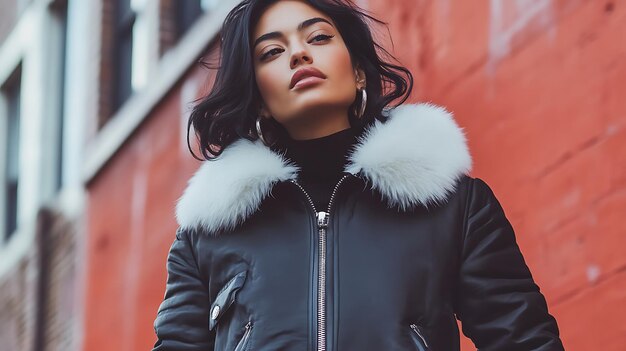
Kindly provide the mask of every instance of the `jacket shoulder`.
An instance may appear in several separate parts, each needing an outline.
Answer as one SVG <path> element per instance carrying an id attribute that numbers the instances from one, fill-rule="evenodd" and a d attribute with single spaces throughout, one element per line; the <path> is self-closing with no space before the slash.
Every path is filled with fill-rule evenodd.
<path id="1" fill-rule="evenodd" d="M 479 177 L 466 176 L 462 181 L 466 193 L 465 197 L 466 201 L 466 214 L 470 216 L 484 208 L 487 207 L 492 211 L 503 212 L 500 214 L 504 214 L 504 211 L 492 187 L 483 179 Z"/>
<path id="2" fill-rule="evenodd" d="M 449 202 L 455 201 L 459 201 L 466 205 L 468 199 L 471 195 L 472 190 L 473 192 L 474 183 L 478 178 L 473 177 L 468 174 L 461 174 L 458 178 L 455 184 L 454 189 L 451 193 L 449 197 Z"/>

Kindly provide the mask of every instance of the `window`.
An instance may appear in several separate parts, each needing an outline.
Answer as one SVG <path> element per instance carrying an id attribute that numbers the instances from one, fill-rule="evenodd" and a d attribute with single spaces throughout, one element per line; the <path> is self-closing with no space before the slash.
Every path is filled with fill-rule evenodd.
<path id="1" fill-rule="evenodd" d="M 175 10 L 176 34 L 176 38 L 180 39 L 184 34 L 192 25 L 195 21 L 202 13 L 203 7 L 202 5 L 203 1 L 199 0 L 184 0 L 176 2 L 175 6 Z"/>
<path id="2" fill-rule="evenodd" d="M 174 11 L 176 18 L 175 20 L 176 24 L 176 38 L 180 39 L 184 34 L 203 13 L 213 10 L 218 4 L 220 0 L 180 0 L 172 2 L 175 7 Z"/>
<path id="3" fill-rule="evenodd" d="M 202 15 L 206 12 L 210 12 L 219 5 L 219 0 L 161 0 L 160 13 L 160 24 L 159 35 L 160 39 L 159 50 L 159 55 L 161 56 L 178 42 Z"/>
<path id="4" fill-rule="evenodd" d="M 2 88 L 2 92 L 5 98 L 6 104 L 6 144 L 4 148 L 5 152 L 4 177 L 4 196 L 3 203 L 4 212 L 3 216 L 4 220 L 4 242 L 7 242 L 16 230 L 17 226 L 18 193 L 19 183 L 19 158 L 20 151 L 19 146 L 20 136 L 21 73 L 21 69 L 19 68 Z"/>
<path id="5" fill-rule="evenodd" d="M 57 159 L 55 173 L 56 182 L 54 190 L 59 191 L 63 184 L 63 168 L 64 156 L 63 152 L 64 126 L 65 103 L 64 99 L 66 92 L 65 83 L 65 79 L 67 67 L 67 28 L 68 22 L 67 18 L 68 14 L 68 0 L 56 0 L 50 7 L 53 18 L 57 21 L 62 24 L 62 30 L 59 43 L 60 51 L 60 61 L 58 87 L 60 94 L 58 94 L 59 103 L 58 116 L 58 131 L 55 138 L 56 148 L 56 153 L 55 158 Z"/>
<path id="6" fill-rule="evenodd" d="M 113 43 L 113 87 L 112 91 L 113 95 L 113 101 L 112 112 L 116 111 L 130 96 L 133 90 L 132 85 L 132 66 L 133 28 L 136 16 L 131 6 L 131 0 L 116 0 L 115 13 Z"/>

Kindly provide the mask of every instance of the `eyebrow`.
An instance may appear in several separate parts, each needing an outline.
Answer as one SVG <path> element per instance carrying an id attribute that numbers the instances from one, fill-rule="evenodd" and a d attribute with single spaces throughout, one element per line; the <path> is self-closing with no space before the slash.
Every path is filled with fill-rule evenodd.
<path id="1" fill-rule="evenodd" d="M 327 23 L 332 26 L 332 24 L 327 20 L 323 18 L 319 17 L 316 17 L 305 20 L 298 25 L 297 30 L 300 31 L 314 24 L 319 22 L 323 22 Z M 254 43 L 253 48 L 257 46 L 260 42 L 265 40 L 274 39 L 282 37 L 282 32 L 273 31 L 275 32 L 270 32 L 262 35 L 256 39 Z"/>

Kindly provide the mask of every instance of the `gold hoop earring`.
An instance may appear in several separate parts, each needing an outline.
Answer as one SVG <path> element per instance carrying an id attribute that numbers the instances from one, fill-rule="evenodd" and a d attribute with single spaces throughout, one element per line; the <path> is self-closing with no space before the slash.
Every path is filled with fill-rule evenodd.
<path id="1" fill-rule="evenodd" d="M 258 137 L 260 138 L 263 143 L 264 144 L 269 147 L 270 146 L 271 146 L 266 140 L 262 132 L 261 127 L 261 118 L 263 118 L 259 115 L 256 120 L 256 129 Z"/>
<path id="2" fill-rule="evenodd" d="M 358 119 L 362 118 L 363 115 L 365 111 L 367 103 L 367 95 L 365 87 L 359 90 L 361 90 L 361 100 L 360 109 L 358 110 L 357 117 Z"/>

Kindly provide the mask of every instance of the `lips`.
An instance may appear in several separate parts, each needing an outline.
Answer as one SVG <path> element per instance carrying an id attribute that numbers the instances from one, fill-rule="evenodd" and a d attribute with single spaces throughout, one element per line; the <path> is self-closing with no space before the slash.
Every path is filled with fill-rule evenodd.
<path id="1" fill-rule="evenodd" d="M 292 77 L 290 84 L 290 89 L 291 89 L 296 85 L 298 81 L 302 80 L 308 77 L 316 77 L 320 78 L 325 79 L 326 77 L 322 72 L 317 69 L 313 67 L 306 67 L 300 69 L 296 71 Z"/>

